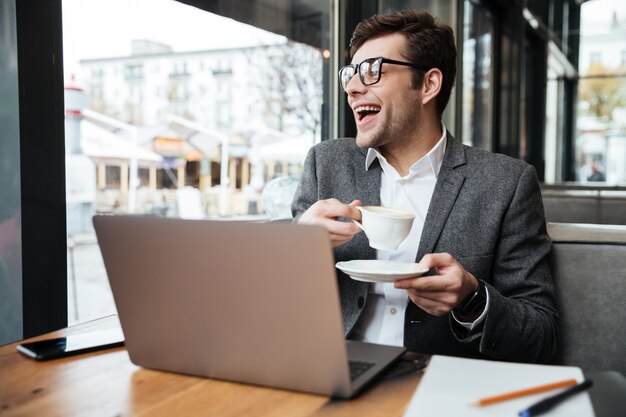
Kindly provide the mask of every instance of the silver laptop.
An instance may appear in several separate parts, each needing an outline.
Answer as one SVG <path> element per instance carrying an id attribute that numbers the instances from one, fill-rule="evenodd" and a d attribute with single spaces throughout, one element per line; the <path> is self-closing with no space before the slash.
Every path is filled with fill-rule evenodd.
<path id="1" fill-rule="evenodd" d="M 320 227 L 289 224 L 194 220 L 133 216 L 95 216 L 93 220 L 131 361 L 142 367 L 346 398 L 355 394 L 404 352 L 404 348 L 345 341 L 331 244 L 326 231 Z"/>

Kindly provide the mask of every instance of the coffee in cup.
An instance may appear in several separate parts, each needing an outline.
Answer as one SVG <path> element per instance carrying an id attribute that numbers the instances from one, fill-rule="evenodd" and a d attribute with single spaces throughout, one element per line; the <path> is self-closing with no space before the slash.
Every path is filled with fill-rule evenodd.
<path id="1" fill-rule="evenodd" d="M 364 231 L 372 248 L 384 250 L 395 250 L 399 245 L 408 235 L 411 229 L 415 215 L 406 211 L 378 206 L 357 206 L 356 208 L 361 212 L 362 216 L 361 222 L 353 220 L 356 225 Z"/>

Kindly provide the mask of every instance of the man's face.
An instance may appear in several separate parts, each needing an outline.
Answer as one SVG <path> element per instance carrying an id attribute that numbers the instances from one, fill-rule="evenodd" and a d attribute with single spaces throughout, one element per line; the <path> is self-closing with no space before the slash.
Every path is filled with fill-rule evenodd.
<path id="1" fill-rule="evenodd" d="M 412 71 L 409 67 L 385 63 L 382 67 L 382 74 L 379 82 L 369 86 L 363 86 L 357 74 L 351 79 L 346 89 L 348 96 L 348 102 L 353 111 L 357 127 L 357 145 L 363 148 L 382 147 L 393 142 L 404 141 L 417 130 L 420 119 L 420 89 L 412 89 Z M 403 34 L 393 34 L 369 40 L 356 51 L 351 63 L 359 63 L 368 58 L 381 57 L 403 61 L 407 60 L 398 52 L 404 50 L 407 43 Z"/>

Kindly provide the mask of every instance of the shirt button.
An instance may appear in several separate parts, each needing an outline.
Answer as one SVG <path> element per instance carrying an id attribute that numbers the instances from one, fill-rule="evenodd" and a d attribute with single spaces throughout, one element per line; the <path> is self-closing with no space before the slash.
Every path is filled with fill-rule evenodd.
<path id="1" fill-rule="evenodd" d="M 400 185 L 404 185 L 406 184 L 406 180 L 405 179 L 401 179 L 398 181 Z"/>
<path id="2" fill-rule="evenodd" d="M 393 307 L 390 308 L 390 312 L 393 316 L 394 315 L 397 313 L 397 309 Z"/>

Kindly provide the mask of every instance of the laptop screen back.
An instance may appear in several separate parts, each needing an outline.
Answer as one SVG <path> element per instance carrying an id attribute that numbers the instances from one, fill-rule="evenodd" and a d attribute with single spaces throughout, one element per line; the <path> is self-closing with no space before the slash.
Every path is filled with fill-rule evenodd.
<path id="1" fill-rule="evenodd" d="M 94 223 L 131 360 L 136 364 L 144 367 L 330 395 L 342 395 L 350 389 L 347 361 L 331 244 L 325 230 L 317 227 L 279 223 L 262 223 L 187 220 L 136 216 L 94 216 Z"/>

